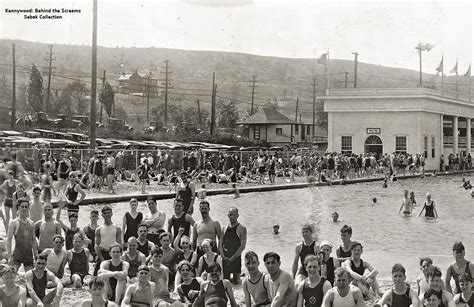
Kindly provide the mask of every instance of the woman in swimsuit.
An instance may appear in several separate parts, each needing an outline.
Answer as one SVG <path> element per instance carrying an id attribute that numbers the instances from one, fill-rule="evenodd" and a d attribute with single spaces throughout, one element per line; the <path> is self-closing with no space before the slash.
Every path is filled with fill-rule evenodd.
<path id="1" fill-rule="evenodd" d="M 212 251 L 211 244 L 211 240 L 205 238 L 201 244 L 201 247 L 204 254 L 199 260 L 198 271 L 198 276 L 202 276 L 203 280 L 207 280 L 207 275 L 209 272 L 209 265 L 215 262 L 218 263 L 222 268 L 222 258 L 216 253 Z"/>
<path id="2" fill-rule="evenodd" d="M 432 200 L 431 199 L 431 195 L 432 194 L 428 193 L 426 195 L 426 201 L 425 201 L 422 209 L 418 215 L 418 218 L 425 210 L 425 217 L 428 218 L 438 218 L 438 214 L 435 206 L 435 202 Z"/>

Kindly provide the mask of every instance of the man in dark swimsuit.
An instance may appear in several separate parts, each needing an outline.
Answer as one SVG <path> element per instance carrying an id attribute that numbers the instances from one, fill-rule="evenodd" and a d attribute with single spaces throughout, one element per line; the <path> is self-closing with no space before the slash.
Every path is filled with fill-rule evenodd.
<path id="1" fill-rule="evenodd" d="M 454 294 L 461 292 L 461 289 L 458 278 L 459 278 L 459 274 L 464 272 L 472 277 L 472 273 L 474 272 L 474 263 L 471 262 L 465 259 L 465 248 L 462 242 L 456 242 L 453 246 L 452 250 L 455 261 L 449 265 L 446 274 L 445 281 L 445 285 L 446 283 L 445 289 L 449 292 Z M 455 282 L 456 288 L 454 292 L 453 291 L 450 284 L 452 277 Z"/>
<path id="2" fill-rule="evenodd" d="M 221 233 L 221 237 L 219 243 L 220 254 L 222 255 L 223 263 L 223 275 L 224 279 L 229 279 L 232 283 L 236 284 L 240 281 L 241 265 L 241 254 L 246 247 L 247 235 L 247 230 L 245 226 L 241 225 L 238 221 L 239 214 L 237 208 L 233 207 L 228 210 L 229 225 L 224 226 Z M 231 280 L 231 274 L 233 275 Z"/>
<path id="3" fill-rule="evenodd" d="M 227 306 L 227 302 L 229 299 L 231 307 L 236 307 L 238 306 L 234 298 L 232 285 L 227 279 L 221 280 L 221 269 L 220 265 L 216 262 L 209 265 L 210 276 L 210 280 L 203 283 L 200 290 L 198 297 L 195 303 L 195 306 L 201 306 L 202 302 L 204 306 L 211 305 L 217 307 L 223 307 Z"/>
<path id="4" fill-rule="evenodd" d="M 58 278 L 52 273 L 46 269 L 47 256 L 43 255 L 39 255 L 36 261 L 34 269 L 27 271 L 25 275 L 28 288 L 28 292 L 30 304 L 27 303 L 28 307 L 32 302 L 34 305 L 43 304 L 52 304 L 53 301 L 59 305 L 62 296 L 63 286 Z M 48 289 L 50 291 L 47 295 L 46 290 L 48 282 L 50 282 L 54 285 L 55 289 L 54 290 Z"/>
<path id="5" fill-rule="evenodd" d="M 349 225 L 344 225 L 341 229 L 340 231 L 341 235 L 341 239 L 343 243 L 336 251 L 336 255 L 337 257 L 341 262 L 341 263 L 350 258 L 352 254 L 351 253 L 352 242 L 351 239 L 352 233 L 352 229 Z"/>
<path id="6" fill-rule="evenodd" d="M 320 307 L 322 303 L 325 293 L 332 288 L 330 282 L 323 277 L 319 275 L 320 268 L 318 256 L 310 255 L 306 257 L 304 265 L 306 270 L 308 273 L 308 277 L 301 282 L 297 287 L 298 297 L 298 301 L 297 306 L 316 307 Z"/>
<path id="7" fill-rule="evenodd" d="M 384 293 L 382 297 L 377 303 L 382 306 L 387 305 L 397 307 L 402 307 L 419 306 L 419 300 L 415 290 L 411 289 L 409 285 L 405 282 L 406 280 L 406 273 L 405 269 L 402 265 L 397 263 L 392 268 L 392 280 L 394 284 L 393 288 L 388 290 Z"/>
<path id="8" fill-rule="evenodd" d="M 461 304 L 466 304 L 470 307 L 474 307 L 474 293 L 472 289 L 472 278 L 470 274 L 465 273 L 461 273 L 460 275 L 459 273 L 458 281 L 461 289 L 461 293 L 459 293 L 454 296 L 454 303 L 458 306 Z"/>
<path id="9" fill-rule="evenodd" d="M 369 288 L 372 288 L 376 297 L 380 297 L 379 286 L 377 281 L 375 277 L 379 272 L 371 266 L 368 262 L 362 260 L 361 257 L 363 250 L 362 244 L 358 242 L 354 241 L 352 244 L 351 250 L 352 256 L 343 263 L 343 267 L 348 270 L 350 274 L 353 279 L 352 284 L 360 288 L 365 298 L 369 293 Z"/>
<path id="10" fill-rule="evenodd" d="M 180 183 L 179 188 L 176 195 L 176 198 L 181 198 L 183 202 L 184 208 L 184 212 L 187 213 L 192 214 L 194 209 L 193 206 L 194 206 L 195 194 L 195 188 L 194 184 L 189 178 L 189 176 L 187 172 L 184 171 L 180 173 L 180 177 L 182 181 L 182 183 Z"/>
<path id="11" fill-rule="evenodd" d="M 178 234 L 179 228 L 184 228 L 184 232 L 183 235 L 190 236 L 190 232 L 191 226 L 195 225 L 195 222 L 191 215 L 185 212 L 184 209 L 183 200 L 180 198 L 176 198 L 174 201 L 174 209 L 175 213 L 168 221 L 167 226 L 168 224 L 168 232 L 173 235 L 171 236 L 175 239 Z"/>
<path id="12" fill-rule="evenodd" d="M 319 246 L 313 238 L 313 229 L 312 225 L 308 224 L 304 224 L 302 227 L 301 232 L 303 239 L 303 241 L 297 244 L 295 250 L 295 254 L 292 269 L 292 276 L 295 280 L 295 284 L 299 284 L 303 279 L 307 277 L 307 273 L 304 268 L 304 260 L 307 255 L 317 255 L 319 252 Z M 301 266 L 299 266 L 299 262 L 301 262 Z"/>

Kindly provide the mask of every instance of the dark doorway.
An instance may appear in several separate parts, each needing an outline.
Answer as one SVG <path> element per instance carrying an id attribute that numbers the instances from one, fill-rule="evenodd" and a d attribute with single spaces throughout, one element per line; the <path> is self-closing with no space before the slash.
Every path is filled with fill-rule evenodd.
<path id="1" fill-rule="evenodd" d="M 365 144 L 365 153 L 376 153 L 379 157 L 382 153 L 383 155 L 383 145 L 382 141 L 379 136 L 373 135 L 371 135 L 366 139 Z"/>

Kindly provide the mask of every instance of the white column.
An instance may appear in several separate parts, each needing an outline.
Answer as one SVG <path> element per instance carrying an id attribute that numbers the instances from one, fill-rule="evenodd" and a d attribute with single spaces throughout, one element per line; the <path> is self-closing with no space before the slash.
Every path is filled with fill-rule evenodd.
<path id="1" fill-rule="evenodd" d="M 458 116 L 453 116 L 453 153 L 454 155 L 458 153 Z"/>
<path id="2" fill-rule="evenodd" d="M 334 141 L 335 143 L 334 137 L 333 114 L 332 112 L 328 112 L 328 151 L 332 152 L 333 151 L 334 151 L 335 146 Z M 353 148 L 355 143 L 353 139 Z"/>
<path id="3" fill-rule="evenodd" d="M 440 136 L 438 140 L 439 144 L 440 151 L 438 156 L 441 157 L 444 153 L 444 117 L 442 113 L 440 116 Z"/>
<path id="4" fill-rule="evenodd" d="M 466 129 L 466 155 L 470 153 L 471 151 L 471 120 L 470 118 L 466 118 L 466 124 L 467 122 Z"/>

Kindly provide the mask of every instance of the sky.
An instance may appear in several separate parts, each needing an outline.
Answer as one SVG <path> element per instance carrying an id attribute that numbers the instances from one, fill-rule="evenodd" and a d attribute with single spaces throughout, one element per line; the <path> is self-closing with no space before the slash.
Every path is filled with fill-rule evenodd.
<path id="1" fill-rule="evenodd" d="M 352 60 L 356 51 L 360 62 L 419 70 L 419 55 L 415 48 L 420 40 L 435 46 L 430 52 L 423 52 L 423 72 L 434 73 L 444 53 L 445 74 L 453 68 L 458 57 L 460 75 L 466 71 L 472 59 L 473 50 L 473 3 L 467 0 L 455 1 L 440 0 L 394 1 L 383 0 L 371 1 L 349 0 L 342 1 L 298 0 L 160 0 L 154 1 L 126 0 L 99 0 L 98 11 L 98 45 L 110 47 L 158 47 L 197 50 L 228 51 L 291 58 L 315 58 L 329 50 L 330 58 Z M 20 39 L 47 43 L 92 45 L 92 0 L 52 0 L 48 1 L 0 0 L 0 38 Z M 61 13 L 62 19 L 50 20 L 24 19 L 23 14 L 6 13 L 4 9 L 25 9 L 30 8 L 80 9 L 82 13 Z"/>

